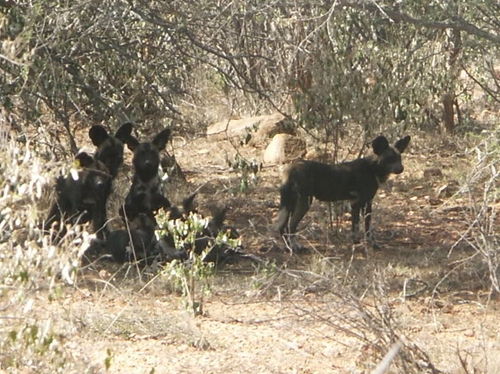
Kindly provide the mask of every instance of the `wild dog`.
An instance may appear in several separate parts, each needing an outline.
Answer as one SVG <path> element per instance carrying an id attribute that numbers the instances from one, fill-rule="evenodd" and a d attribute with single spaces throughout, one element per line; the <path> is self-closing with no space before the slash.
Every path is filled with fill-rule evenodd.
<path id="1" fill-rule="evenodd" d="M 89 136 L 93 143 L 97 148 L 94 157 L 103 163 L 107 166 L 112 179 L 114 179 L 118 172 L 119 168 L 123 163 L 124 149 L 124 145 L 130 138 L 133 125 L 132 123 L 127 123 L 120 126 L 120 127 L 113 136 L 109 134 L 103 126 L 99 125 L 92 126 L 89 132 Z"/>
<path id="2" fill-rule="evenodd" d="M 105 251 L 112 255 L 114 260 L 118 263 L 139 261 L 143 260 L 147 264 L 150 258 L 154 253 L 157 243 L 155 235 L 156 223 L 154 216 L 143 213 L 139 213 L 133 220 L 129 222 L 127 229 L 117 230 L 110 232 L 107 238 L 105 246 Z"/>
<path id="3" fill-rule="evenodd" d="M 52 206 L 47 219 L 44 225 L 44 230 L 47 231 L 57 222 L 61 225 L 59 235 L 64 234 L 64 224 L 73 224 L 84 223 L 92 221 L 94 230 L 99 238 L 103 238 L 103 229 L 107 220 L 106 215 L 105 205 L 111 177 L 108 168 L 101 162 L 83 151 L 74 158 L 77 165 L 77 169 L 72 169 L 70 175 L 57 177 L 55 190 L 57 195 L 56 200 Z"/>
<path id="4" fill-rule="evenodd" d="M 223 231 L 228 239 L 238 239 L 239 235 L 235 228 L 224 223 L 226 215 L 227 209 L 213 209 L 211 218 L 207 222 L 206 227 L 195 235 L 194 241 L 189 243 L 185 242 L 180 247 L 176 247 L 173 234 L 167 230 L 167 234 L 158 241 L 161 259 L 168 262 L 175 259 L 184 261 L 189 259 L 189 253 L 192 252 L 198 255 L 202 255 L 203 251 L 208 250 L 204 255 L 203 262 L 212 262 L 218 264 L 228 259 L 233 254 L 239 253 L 241 247 L 235 248 L 226 243 L 216 243 L 216 237 Z M 207 219 L 201 215 L 196 213 L 196 217 L 191 217 L 194 219 Z M 185 221 L 191 218 L 183 214 L 179 219 Z M 192 233 L 188 232 L 182 237 L 183 241 L 187 239 Z M 193 214 L 193 211 L 188 212 Z"/>
<path id="5" fill-rule="evenodd" d="M 108 236 L 105 246 L 106 253 L 112 254 L 114 260 L 121 263 L 128 261 L 129 262 L 137 260 L 144 260 L 147 264 L 161 253 L 161 247 L 157 247 L 158 243 L 155 233 L 157 227 L 156 220 L 154 215 L 141 212 L 134 217 L 131 221 L 127 221 L 128 224 L 127 229 L 112 231 Z M 188 214 L 194 211 L 194 200 L 196 193 L 183 200 L 180 206 L 172 206 L 167 209 L 166 214 L 169 219 L 179 219 Z"/>
<path id="6" fill-rule="evenodd" d="M 160 157 L 160 152 L 165 149 L 167 143 L 170 137 L 171 131 L 167 128 L 155 136 L 151 142 L 140 143 L 132 134 L 127 140 L 128 147 L 134 152 L 133 158 L 134 174 L 132 184 L 129 192 L 126 197 L 124 206 L 120 213 L 125 218 L 131 221 L 141 213 L 152 215 L 161 208 L 167 209 L 172 205 L 164 193 L 161 179 L 159 175 Z"/>
<path id="7" fill-rule="evenodd" d="M 196 192 L 191 195 L 183 200 L 180 206 L 174 205 L 169 208 L 167 214 L 170 220 L 181 219 L 179 218 L 184 218 L 191 213 L 196 213 L 195 205 L 194 200 L 197 194 Z"/>
<path id="8" fill-rule="evenodd" d="M 313 199 L 330 202 L 345 200 L 350 200 L 353 243 L 358 244 L 360 239 L 358 235 L 361 210 L 365 217 L 365 234 L 368 242 L 374 249 L 378 249 L 371 227 L 372 201 L 380 185 L 386 181 L 390 174 L 401 174 L 404 169 L 401 158 L 410 141 L 410 135 L 398 140 L 392 147 L 384 136 L 379 136 L 372 142 L 373 154 L 366 157 L 351 161 L 333 165 L 312 161 L 300 161 L 290 165 L 285 172 L 283 183 L 280 189 L 280 207 L 275 226 L 281 235 L 295 233 L 299 223 L 309 209 Z M 291 249 L 296 250 L 301 247 L 297 243 L 293 243 Z"/>

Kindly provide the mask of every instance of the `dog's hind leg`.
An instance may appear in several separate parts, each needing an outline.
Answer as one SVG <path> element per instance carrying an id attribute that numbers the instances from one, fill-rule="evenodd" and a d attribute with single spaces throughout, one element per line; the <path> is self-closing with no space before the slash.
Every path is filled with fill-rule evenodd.
<path id="1" fill-rule="evenodd" d="M 380 248 L 376 242 L 375 241 L 373 231 L 371 227 L 372 209 L 372 203 L 370 200 L 366 205 L 364 210 L 365 230 L 365 234 L 366 240 L 371 247 L 375 250 L 379 250 Z"/>
<path id="2" fill-rule="evenodd" d="M 298 196 L 295 208 L 290 218 L 289 225 L 289 233 L 295 233 L 298 225 L 309 209 L 311 200 L 308 196 Z"/>
<path id="3" fill-rule="evenodd" d="M 276 221 L 274 225 L 274 229 L 278 231 L 280 235 L 283 235 L 287 229 L 289 225 L 289 220 L 291 212 L 289 211 L 287 207 L 284 206 L 280 208 Z"/>
<path id="4" fill-rule="evenodd" d="M 287 232 L 291 234 L 295 234 L 299 223 L 305 215 L 309 209 L 311 202 L 311 197 L 303 195 L 299 195 L 296 202 L 294 211 L 292 213 L 287 226 Z M 302 249 L 302 245 L 296 241 L 295 237 L 291 236 L 289 240 L 289 244 L 290 244 L 293 251 L 298 251 Z"/>
<path id="5" fill-rule="evenodd" d="M 294 211 L 297 198 L 296 194 L 294 190 L 293 185 L 290 181 L 286 181 L 280 188 L 280 203 L 278 216 L 274 226 L 277 231 L 282 235 L 286 232 L 290 232 L 289 229 L 289 225 L 290 217 Z"/>

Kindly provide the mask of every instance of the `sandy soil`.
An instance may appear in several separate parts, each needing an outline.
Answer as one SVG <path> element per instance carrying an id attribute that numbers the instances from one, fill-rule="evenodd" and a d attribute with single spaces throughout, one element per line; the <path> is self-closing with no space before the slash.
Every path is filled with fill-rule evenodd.
<path id="1" fill-rule="evenodd" d="M 391 315 L 392 327 L 407 344 L 404 350 L 420 368 L 413 372 L 431 372 L 417 353 L 419 347 L 437 368 L 447 373 L 497 373 L 500 366 L 499 305 L 497 300 L 490 298 L 488 274 L 479 262 L 462 262 L 476 252 L 469 246 L 458 240 L 469 224 L 465 201 L 458 197 L 448 198 L 455 191 L 458 179 L 455 163 L 464 159 L 459 150 L 440 147 L 440 153 L 422 155 L 416 139 L 404 156 L 406 171 L 392 180 L 377 196 L 374 207 L 374 224 L 383 252 L 352 251 L 349 242 L 347 213 L 330 225 L 327 205 L 316 202 L 301 224 L 302 242 L 312 250 L 308 253 L 290 255 L 270 227 L 279 204 L 280 165 L 266 165 L 258 174 L 258 183 L 242 193 L 238 191 L 240 177 L 227 166 L 226 158 L 233 159 L 238 150 L 244 158 L 260 158 L 263 148 L 234 146 L 226 140 L 204 137 L 189 141 L 176 136 L 173 151 L 187 178 L 187 182 L 170 185 L 169 196 L 176 202 L 198 189 L 198 209 L 206 212 L 213 203 L 229 206 L 228 221 L 241 232 L 245 250 L 275 264 L 277 277 L 266 277 L 266 269 L 246 261 L 224 267 L 213 280 L 212 292 L 205 300 L 203 316 L 194 317 L 184 309 L 182 296 L 159 284 L 141 289 L 144 284 L 115 275 L 109 267 L 86 271 L 75 289 L 66 289 L 62 297 L 49 301 L 42 293 L 37 300 L 41 316 L 50 316 L 63 331 L 63 348 L 89 372 L 104 373 L 106 358 L 111 356 L 110 373 L 370 373 L 386 352 L 374 352 L 375 346 L 388 347 L 384 333 L 377 330 L 383 310 Z M 359 304 L 340 293 L 343 286 L 353 291 Z M 383 280 L 383 295 L 374 291 L 378 280 Z M 391 372 L 406 372 L 400 366 Z"/>

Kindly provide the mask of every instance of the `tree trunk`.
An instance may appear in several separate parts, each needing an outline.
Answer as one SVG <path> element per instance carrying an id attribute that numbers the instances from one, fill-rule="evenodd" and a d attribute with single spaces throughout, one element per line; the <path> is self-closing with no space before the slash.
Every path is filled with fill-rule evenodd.
<path id="1" fill-rule="evenodd" d="M 444 128 L 447 133 L 452 133 L 455 129 L 454 106 L 455 98 L 452 93 L 448 93 L 443 96 L 442 100 L 443 106 L 443 116 L 442 121 L 443 119 Z"/>

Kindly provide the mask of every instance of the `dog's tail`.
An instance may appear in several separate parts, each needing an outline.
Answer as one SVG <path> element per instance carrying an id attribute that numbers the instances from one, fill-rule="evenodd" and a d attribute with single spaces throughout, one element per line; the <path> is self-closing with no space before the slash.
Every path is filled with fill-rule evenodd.
<path id="1" fill-rule="evenodd" d="M 289 180 L 288 180 L 281 186 L 280 191 L 280 209 L 285 208 L 289 211 L 292 212 L 295 208 L 296 201 L 293 183 Z"/>

